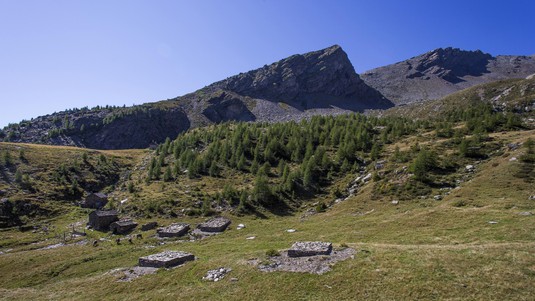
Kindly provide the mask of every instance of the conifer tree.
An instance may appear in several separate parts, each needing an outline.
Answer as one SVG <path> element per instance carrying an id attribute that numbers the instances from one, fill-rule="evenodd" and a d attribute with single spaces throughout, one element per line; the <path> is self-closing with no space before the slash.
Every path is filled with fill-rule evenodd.
<path id="1" fill-rule="evenodd" d="M 172 173 L 171 166 L 167 166 L 164 173 L 163 178 L 164 181 L 167 182 L 172 181 L 173 177 L 172 178 Z"/>

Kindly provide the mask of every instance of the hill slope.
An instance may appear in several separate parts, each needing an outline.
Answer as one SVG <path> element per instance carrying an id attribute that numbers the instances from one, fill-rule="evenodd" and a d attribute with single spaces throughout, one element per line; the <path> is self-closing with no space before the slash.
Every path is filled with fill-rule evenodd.
<path id="1" fill-rule="evenodd" d="M 361 74 L 362 79 L 369 85 L 379 91 L 387 98 L 397 105 L 442 98 L 447 95 L 475 85 L 499 80 L 515 78 L 524 78 L 529 75 L 535 73 L 535 56 L 518 56 L 506 55 L 494 57 L 480 51 L 466 51 L 455 48 L 440 48 L 424 54 L 390 65 L 374 69 Z"/>
<path id="2" fill-rule="evenodd" d="M 524 117 L 529 126 L 535 126 L 535 78 L 531 78 L 527 79 L 515 79 L 503 80 L 479 85 L 457 92 L 440 99 L 423 102 L 413 103 L 403 106 L 399 106 L 383 111 L 378 111 L 374 114 L 381 116 L 396 116 L 414 119 L 441 118 L 446 113 L 453 111 L 458 111 L 466 109 L 471 106 L 484 105 L 490 105 L 494 110 L 504 112 L 511 112 Z"/>
<path id="3" fill-rule="evenodd" d="M 535 236 L 533 185 L 514 175 L 523 163 L 512 158 L 522 158 L 525 148 L 510 149 L 508 144 L 518 144 L 535 137 L 535 131 L 517 131 L 490 133 L 485 143 L 489 158 L 458 157 L 452 140 L 437 140 L 433 132 L 424 131 L 387 146 L 379 158 L 386 161 L 378 171 L 380 177 L 361 184 L 357 193 L 327 208 L 325 212 L 309 213 L 314 204 L 303 205 L 299 215 L 277 216 L 267 213 L 265 218 L 225 214 L 232 219 L 232 228 L 219 235 L 200 240 L 163 240 L 155 238 L 155 230 L 145 232 L 135 231 L 132 236 L 142 232 L 143 238 L 117 244 L 114 240 L 120 236 L 89 230 L 86 237 L 65 242 L 56 235 L 87 222 L 87 210 L 76 208 L 69 214 L 50 221 L 55 231 L 20 232 L 15 229 L 0 230 L 0 299 L 13 300 L 45 299 L 64 300 L 124 299 L 199 300 L 280 300 L 288 297 L 315 300 L 352 300 L 356 298 L 380 300 L 490 299 L 511 300 L 529 300 L 535 292 L 532 284 L 535 276 L 534 243 Z M 378 194 L 386 183 L 399 184 L 411 176 L 402 170 L 409 163 L 395 157 L 397 146 L 405 157 L 417 155 L 409 148 L 417 143 L 422 147 L 426 146 L 440 154 L 441 160 L 448 157 L 458 158 L 459 168 L 450 174 L 461 180 L 453 187 L 434 187 L 422 197 L 399 199 L 397 195 Z M 333 242 L 336 251 L 348 246 L 357 250 L 355 257 L 332 266 L 332 271 L 322 275 L 284 272 L 263 272 L 256 267 L 257 262 L 268 264 L 274 259 L 267 256 L 268 251 L 287 249 L 294 241 L 320 240 Z M 139 257 L 165 250 L 180 250 L 194 253 L 197 259 L 177 268 L 164 270 L 125 283 L 123 274 L 133 269 Z M 149 219 L 137 218 L 140 223 L 156 220 L 164 226 L 174 222 L 200 223 L 204 218 L 183 216 L 165 218 L 153 216 Z M 231 273 L 217 283 L 201 280 L 207 271 L 219 267 L 232 268 Z M 181 177 L 178 182 L 205 190 L 214 184 L 204 178 L 190 181 Z M 226 180 L 238 186 L 242 178 L 229 176 Z M 442 182 L 442 170 L 431 174 Z M 348 172 L 347 183 L 352 182 L 357 175 Z M 464 168 L 468 162 L 475 166 L 470 172 Z M 247 225 L 242 230 L 234 230 L 239 223 Z M 128 202 L 143 205 L 132 197 Z M 168 195 L 169 205 L 176 200 Z M 96 247 L 91 244 L 94 240 L 100 241 Z M 169 186 L 162 186 L 161 192 L 165 192 Z M 287 229 L 297 229 L 293 234 Z"/>

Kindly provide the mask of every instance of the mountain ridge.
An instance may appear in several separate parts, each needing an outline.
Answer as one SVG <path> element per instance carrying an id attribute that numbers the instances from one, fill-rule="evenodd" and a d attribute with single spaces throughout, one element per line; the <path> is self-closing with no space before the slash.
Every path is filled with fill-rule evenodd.
<path id="1" fill-rule="evenodd" d="M 495 57 L 480 50 L 468 51 L 457 48 L 448 47 L 446 48 L 438 48 L 403 61 L 367 71 L 360 76 L 366 83 L 382 93 L 386 97 L 397 105 L 442 98 L 447 95 L 476 85 L 511 78 L 524 78 L 535 72 L 535 56 L 499 55 Z"/>

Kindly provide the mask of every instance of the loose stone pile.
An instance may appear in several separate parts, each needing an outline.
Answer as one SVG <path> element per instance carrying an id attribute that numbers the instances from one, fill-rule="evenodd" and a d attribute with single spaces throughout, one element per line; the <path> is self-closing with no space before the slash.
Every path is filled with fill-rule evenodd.
<path id="1" fill-rule="evenodd" d="M 203 280 L 212 281 L 216 282 L 224 278 L 226 274 L 227 274 L 233 270 L 231 268 L 227 268 L 221 267 L 221 268 L 210 270 L 206 273 L 208 274 L 202 278 Z"/>

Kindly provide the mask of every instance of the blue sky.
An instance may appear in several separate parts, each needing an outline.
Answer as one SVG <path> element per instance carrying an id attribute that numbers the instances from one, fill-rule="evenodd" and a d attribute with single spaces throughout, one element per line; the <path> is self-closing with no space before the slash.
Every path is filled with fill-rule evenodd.
<path id="1" fill-rule="evenodd" d="M 358 72 L 400 61 L 436 48 L 451 46 L 469 50 L 479 49 L 492 54 L 535 54 L 535 39 L 531 36 L 535 29 L 535 1 L 528 0 L 520 1 L 440 1 L 426 0 L 372 1 L 222 0 L 207 1 L 73 0 L 60 1 L 0 0 L 0 126 L 69 108 L 102 105 L 131 105 L 176 97 L 232 75 L 262 66 L 291 55 L 319 49 L 338 43 L 343 47 Z"/>

